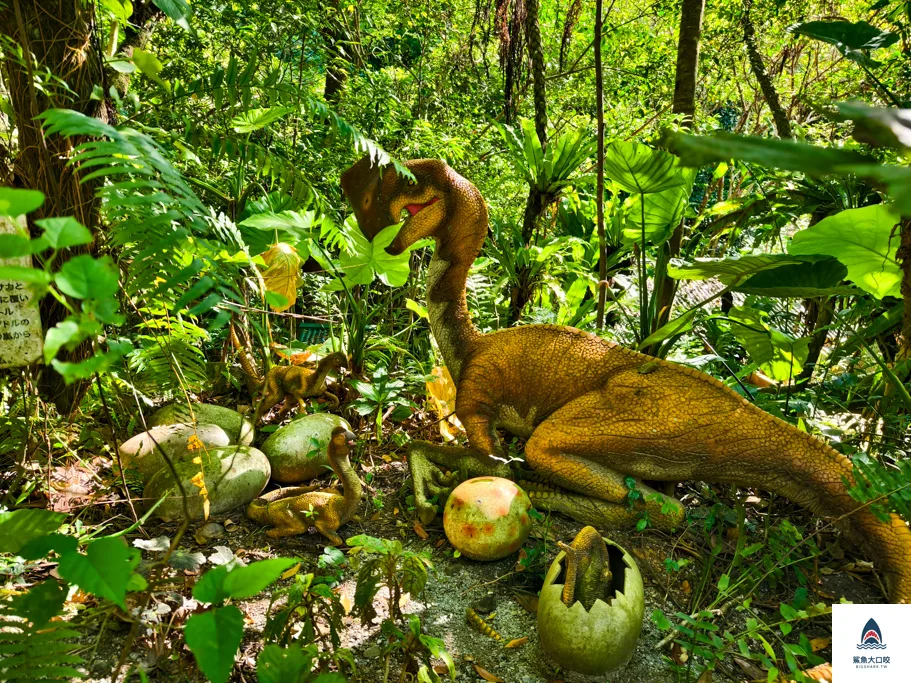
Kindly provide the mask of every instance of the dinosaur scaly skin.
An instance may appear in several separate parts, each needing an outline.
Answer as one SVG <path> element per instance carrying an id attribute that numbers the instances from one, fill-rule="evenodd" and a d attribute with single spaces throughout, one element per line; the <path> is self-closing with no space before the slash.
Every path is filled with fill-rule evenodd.
<path id="1" fill-rule="evenodd" d="M 609 589 L 612 577 L 607 546 L 599 532 L 593 526 L 586 526 L 581 529 L 571 544 L 558 542 L 557 546 L 566 553 L 565 563 L 566 573 L 561 599 L 568 608 L 576 601 L 581 602 L 586 611 L 590 610 L 598 598 L 607 603 Z"/>
<path id="2" fill-rule="evenodd" d="M 353 518 L 361 502 L 363 493 L 362 486 L 349 460 L 349 443 L 353 443 L 355 436 L 343 427 L 336 427 L 332 433 L 328 449 L 328 461 L 344 487 L 344 496 L 335 492 L 306 487 L 278 489 L 252 501 L 246 511 L 248 518 L 259 523 L 274 526 L 266 533 L 271 539 L 306 533 L 311 527 L 315 528 L 335 546 L 342 545 L 342 540 L 336 532 L 338 528 Z"/>
<path id="3" fill-rule="evenodd" d="M 534 324 L 483 335 L 472 325 L 465 292 L 466 277 L 486 238 L 488 218 L 485 202 L 476 188 L 440 160 L 416 160 L 406 163 L 417 181 L 396 176 L 395 170 L 375 168 L 365 157 L 342 175 L 342 185 L 364 234 L 371 240 L 382 228 L 397 222 L 404 211 L 410 215 L 386 251 L 397 255 L 420 238 L 433 237 L 437 242 L 427 275 L 427 304 L 431 329 L 457 386 L 456 413 L 466 430 L 470 449 L 445 448 L 415 441 L 408 450 L 418 512 L 426 523 L 436 514 L 427 498 L 450 490 L 454 478 L 441 474 L 437 465 L 458 474 L 482 461 L 490 466 L 488 473 L 508 477 L 504 450 L 496 434 L 499 427 L 526 439 L 525 462 L 551 483 L 573 493 L 544 493 L 534 503 L 603 526 L 635 523 L 645 505 L 655 526 L 671 529 L 683 520 L 683 507 L 675 500 L 668 515 L 661 511 L 663 500 L 640 480 L 674 481 L 697 480 L 758 488 L 781 494 L 818 514 L 839 518 L 848 536 L 866 548 L 882 570 L 894 601 L 911 601 L 911 530 L 897 515 L 884 524 L 849 496 L 842 480 L 853 481 L 851 462 L 826 444 L 759 409 L 709 375 L 627 349 L 575 328 Z M 633 476 L 646 501 L 628 510 L 625 476 Z"/>

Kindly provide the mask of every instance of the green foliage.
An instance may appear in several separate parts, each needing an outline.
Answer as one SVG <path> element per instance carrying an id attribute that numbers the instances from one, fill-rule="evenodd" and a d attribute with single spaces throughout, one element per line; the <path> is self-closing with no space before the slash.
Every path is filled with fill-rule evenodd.
<path id="1" fill-rule="evenodd" d="M 236 606 L 223 604 L 228 600 L 249 598 L 257 594 L 279 578 L 283 573 L 297 562 L 288 557 L 258 561 L 245 567 L 234 561 L 218 566 L 202 575 L 193 590 L 193 597 L 200 601 L 213 604 L 213 608 L 205 612 L 193 614 L 187 621 L 184 632 L 187 645 L 193 653 L 200 669 L 212 683 L 226 683 L 233 669 L 235 656 L 243 635 L 244 616 Z"/>
<path id="2" fill-rule="evenodd" d="M 573 130 L 565 132 L 543 150 L 532 120 L 522 119 L 520 123 L 521 133 L 511 126 L 496 124 L 506 144 L 510 162 L 524 178 L 528 185 L 544 195 L 555 197 L 567 186 L 579 183 L 581 179 L 572 177 L 595 149 L 596 142 L 587 130 Z"/>
<path id="3" fill-rule="evenodd" d="M 318 653 L 315 645 L 308 645 L 303 648 L 297 644 L 284 648 L 271 644 L 265 647 L 257 660 L 257 675 L 260 683 L 346 683 L 345 677 L 338 673 L 316 673 L 312 671 L 314 662 L 317 658 Z"/>
<path id="4" fill-rule="evenodd" d="M 0 552 L 17 553 L 27 544 L 36 539 L 44 537 L 59 528 L 66 518 L 65 514 L 42 509 L 22 509 L 0 513 Z"/>
<path id="5" fill-rule="evenodd" d="M 769 325 L 767 321 L 767 314 L 754 308 L 745 306 L 731 309 L 729 316 L 732 322 L 731 330 L 735 337 L 742 343 L 753 362 L 759 365 L 764 373 L 775 380 L 785 382 L 799 375 L 807 358 L 809 341 L 808 337 L 798 339 Z"/>
<path id="6" fill-rule="evenodd" d="M 70 681 L 85 678 L 79 667 L 86 661 L 74 653 L 81 647 L 72 641 L 81 636 L 80 632 L 62 624 L 47 624 L 45 611 L 37 610 L 41 618 L 36 618 L 34 601 L 20 601 L 17 605 L 0 600 L 0 680 L 12 683 L 24 683 L 32 681 Z M 53 617 L 62 605 L 63 598 L 62 594 Z M 33 587 L 28 594 L 34 594 L 38 587 Z"/>
<path id="7" fill-rule="evenodd" d="M 889 512 L 894 512 L 906 519 L 911 519 L 911 460 L 905 459 L 896 461 L 894 465 L 881 463 L 864 455 L 853 458 L 855 483 L 846 482 L 850 495 L 860 503 L 871 503 L 870 509 L 885 523 L 889 523 Z"/>
<path id="8" fill-rule="evenodd" d="M 871 51 L 888 47 L 898 42 L 900 38 L 899 34 L 881 30 L 864 21 L 853 22 L 843 21 L 811 21 L 794 25 L 789 29 L 792 33 L 809 37 L 833 45 L 848 59 L 866 67 L 875 67 L 881 65 L 867 55 Z"/>
<path id="9" fill-rule="evenodd" d="M 342 277 L 331 282 L 326 287 L 326 291 L 334 291 L 359 285 L 369 284 L 377 278 L 386 285 L 396 287 L 404 285 L 407 281 L 410 271 L 409 263 L 410 253 L 413 249 L 422 245 L 418 243 L 413 244 L 401 254 L 394 256 L 386 253 L 386 248 L 392 243 L 401 227 L 400 223 L 388 226 L 379 232 L 372 241 L 368 240 L 358 228 L 353 216 L 345 221 L 345 232 L 348 242 L 340 255 L 338 269 Z"/>
<path id="10" fill-rule="evenodd" d="M 896 256 L 900 238 L 894 228 L 899 219 L 888 205 L 879 205 L 847 210 L 826 218 L 815 225 L 797 233 L 787 247 L 790 254 L 822 254 L 836 257 L 847 269 L 847 277 L 865 291 L 881 299 L 886 296 L 899 296 L 902 271 Z"/>
<path id="11" fill-rule="evenodd" d="M 387 367 L 380 366 L 374 371 L 370 382 L 357 380 L 352 380 L 351 385 L 361 396 L 351 404 L 355 411 L 361 415 L 373 415 L 377 440 L 382 442 L 382 428 L 386 412 L 390 409 L 389 418 L 395 421 L 399 421 L 411 415 L 412 410 L 416 409 L 415 404 L 404 395 L 405 382 L 399 379 L 394 380 L 389 377 Z"/>

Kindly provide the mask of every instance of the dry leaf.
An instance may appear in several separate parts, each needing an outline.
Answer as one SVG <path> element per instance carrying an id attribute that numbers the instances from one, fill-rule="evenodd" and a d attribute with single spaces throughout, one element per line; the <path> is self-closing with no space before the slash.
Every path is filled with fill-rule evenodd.
<path id="1" fill-rule="evenodd" d="M 429 540 L 429 535 L 420 522 L 415 522 L 414 527 L 415 532 L 421 539 L 425 540 Z"/>
<path id="2" fill-rule="evenodd" d="M 496 675 L 489 672 L 476 664 L 473 664 L 474 668 L 480 677 L 487 681 L 491 683 L 505 683 L 505 680 Z"/>
<path id="3" fill-rule="evenodd" d="M 433 380 L 426 383 L 428 397 L 432 403 L 436 414 L 439 420 L 439 428 L 441 436 L 447 441 L 454 441 L 460 432 L 465 432 L 462 426 L 455 414 L 456 388 L 448 369 L 443 366 L 436 366 L 432 372 Z"/>
<path id="4" fill-rule="evenodd" d="M 520 638 L 514 639 L 508 642 L 505 646 L 505 648 L 510 649 L 518 648 L 527 643 L 529 637 L 522 637 Z"/>
<path id="5" fill-rule="evenodd" d="M 299 572 L 301 565 L 299 562 L 281 574 L 281 579 L 287 579 L 293 576 Z"/>
<path id="6" fill-rule="evenodd" d="M 817 652 L 829 646 L 831 642 L 831 638 L 827 637 L 828 638 L 816 638 L 810 639 L 810 643 L 813 653 Z"/>
<path id="7" fill-rule="evenodd" d="M 697 680 L 697 683 L 712 683 L 712 671 L 706 668 Z"/>
<path id="8" fill-rule="evenodd" d="M 351 598 L 348 594 L 344 592 L 340 594 L 339 599 L 340 603 L 342 606 L 346 615 L 350 614 L 353 606 L 353 603 Z"/>
<path id="9" fill-rule="evenodd" d="M 687 650 L 677 642 L 674 642 L 671 648 L 671 657 L 678 666 L 683 666 L 689 658 Z"/>
<path id="10" fill-rule="evenodd" d="M 445 538 L 441 538 L 436 542 L 435 547 L 437 550 L 441 547 L 446 543 L 446 539 Z"/>
<path id="11" fill-rule="evenodd" d="M 687 594 L 691 593 L 692 589 L 690 584 L 688 580 L 684 580 L 681 585 L 681 588 L 683 592 Z"/>
<path id="12" fill-rule="evenodd" d="M 282 312 L 292 307 L 296 301 L 298 288 L 302 281 L 300 273 L 302 261 L 296 250 L 291 245 L 284 243 L 277 243 L 261 255 L 268 268 L 262 274 L 265 287 L 267 291 L 280 295 L 286 299 L 286 303 L 280 306 L 273 304 L 269 304 L 273 311 Z"/>
<path id="13" fill-rule="evenodd" d="M 439 675 L 447 675 L 449 672 L 449 667 L 445 664 L 438 664 L 433 666 L 433 671 Z"/>
<path id="14" fill-rule="evenodd" d="M 525 609 L 532 614 L 536 614 L 538 609 L 538 596 L 526 593 L 517 593 L 515 597 L 518 603 Z"/>

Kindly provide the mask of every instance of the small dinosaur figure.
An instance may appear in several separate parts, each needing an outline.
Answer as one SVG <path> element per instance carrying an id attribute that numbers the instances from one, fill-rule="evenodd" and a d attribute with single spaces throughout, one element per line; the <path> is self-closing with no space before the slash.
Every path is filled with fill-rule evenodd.
<path id="1" fill-rule="evenodd" d="M 597 599 L 608 602 L 611 583 L 613 577 L 609 564 L 608 548 L 600 533 L 593 526 L 587 526 L 581 529 L 571 544 L 557 542 L 558 547 L 566 553 L 564 587 L 561 598 L 564 604 L 569 608 L 576 601 L 581 602 L 586 611 L 590 611 Z"/>
<path id="2" fill-rule="evenodd" d="M 266 533 L 271 539 L 306 533 L 312 526 L 335 546 L 342 545 L 342 540 L 336 532 L 338 528 L 353 518 L 363 497 L 363 487 L 349 460 L 349 445 L 353 445 L 356 436 L 343 427 L 336 427 L 332 432 L 328 448 L 328 461 L 344 487 L 343 495 L 331 490 L 320 489 L 316 487 L 293 487 L 273 491 L 252 501 L 246 511 L 247 517 L 256 522 L 274 526 Z"/>
<path id="3" fill-rule="evenodd" d="M 529 324 L 483 335 L 472 323 L 466 296 L 466 277 L 488 234 L 488 214 L 485 201 L 475 186 L 440 160 L 424 159 L 405 162 L 414 179 L 399 176 L 392 167 L 375 167 L 368 155 L 345 172 L 340 180 L 363 234 L 371 241 L 379 231 L 407 216 L 386 252 L 399 255 L 417 240 L 431 236 L 437 243 L 427 272 L 427 307 L 431 330 L 457 387 L 456 414 L 467 432 L 469 449 L 412 441 L 408 448 L 417 512 L 426 524 L 437 514 L 431 496 L 445 497 L 462 476 L 511 475 L 497 428 L 526 439 L 525 462 L 549 483 L 565 491 L 532 496 L 535 504 L 600 527 L 636 523 L 645 508 L 657 528 L 674 528 L 684 520 L 683 505 L 645 485 L 642 480 L 667 481 L 697 480 L 759 488 L 783 495 L 817 514 L 837 518 L 846 534 L 875 557 L 893 601 L 911 602 L 911 529 L 897 514 L 883 524 L 868 507 L 853 500 L 844 485 L 854 481 L 851 461 L 827 444 L 761 410 L 716 379 L 697 370 L 644 355 L 573 327 Z M 630 476 L 641 495 L 633 506 L 627 506 Z"/>
<path id="4" fill-rule="evenodd" d="M 259 390 L 259 396 L 253 422 L 256 426 L 264 414 L 280 402 L 285 401 L 280 413 L 282 417 L 293 407 L 295 400 L 301 410 L 305 409 L 305 398 L 324 396 L 330 401 L 330 409 L 338 408 L 339 401 L 335 395 L 327 391 L 326 379 L 330 371 L 334 371 L 347 366 L 347 358 L 343 353 L 337 352 L 329 355 L 320 360 L 316 368 L 291 365 L 275 366 L 268 371 L 264 379 L 260 380 L 251 356 L 240 341 L 232 323 L 230 331 L 232 343 L 238 351 L 241 366 Z"/>

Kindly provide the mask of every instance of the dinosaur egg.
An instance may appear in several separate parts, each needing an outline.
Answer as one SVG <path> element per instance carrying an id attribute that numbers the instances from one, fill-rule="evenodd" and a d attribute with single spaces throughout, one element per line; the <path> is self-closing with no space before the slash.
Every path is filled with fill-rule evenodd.
<path id="1" fill-rule="evenodd" d="M 512 481 L 497 477 L 478 477 L 463 482 L 453 490 L 446 503 L 443 516 L 444 530 L 451 544 L 465 556 L 471 559 L 485 561 L 499 560 L 518 550 L 529 536 L 532 522 L 529 513 L 531 502 L 527 494 Z"/>
<path id="2" fill-rule="evenodd" d="M 633 656 L 643 623 L 644 613 L 644 586 L 638 566 L 632 556 L 620 546 L 605 537 L 612 576 L 610 587 L 613 594 L 608 603 L 598 598 L 588 612 L 578 600 L 568 607 L 562 602 L 565 574 L 566 552 L 559 552 L 549 570 L 539 596 L 537 619 L 539 641 L 543 650 L 562 668 L 590 675 L 599 675 L 625 665 Z"/>

